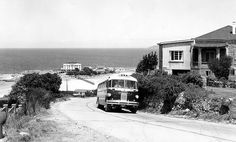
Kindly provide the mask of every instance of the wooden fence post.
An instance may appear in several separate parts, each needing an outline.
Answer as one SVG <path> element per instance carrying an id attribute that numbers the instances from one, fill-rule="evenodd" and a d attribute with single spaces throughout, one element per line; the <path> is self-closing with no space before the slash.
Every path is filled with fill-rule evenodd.
<path id="1" fill-rule="evenodd" d="M 16 104 L 12 104 L 13 112 L 15 115 L 16 111 Z"/>
<path id="2" fill-rule="evenodd" d="M 6 113 L 8 114 L 8 104 L 3 104 L 3 108 L 4 107 Z"/>

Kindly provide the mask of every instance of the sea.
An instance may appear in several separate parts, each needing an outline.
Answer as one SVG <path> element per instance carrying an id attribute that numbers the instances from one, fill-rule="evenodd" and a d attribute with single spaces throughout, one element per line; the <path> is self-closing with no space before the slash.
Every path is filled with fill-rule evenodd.
<path id="1" fill-rule="evenodd" d="M 22 49 L 16 48 L 17 49 L 10 48 L 8 49 L 0 49 L 0 74 L 9 73 L 19 73 L 30 70 L 56 70 L 60 69 L 65 62 L 78 62 L 82 64 L 82 66 L 90 66 L 94 67 L 99 66 L 114 67 L 135 68 L 140 60 L 141 60 L 143 55 L 144 55 L 151 51 L 147 48 L 62 48 L 36 48 L 38 49 L 32 48 L 28 48 Z"/>

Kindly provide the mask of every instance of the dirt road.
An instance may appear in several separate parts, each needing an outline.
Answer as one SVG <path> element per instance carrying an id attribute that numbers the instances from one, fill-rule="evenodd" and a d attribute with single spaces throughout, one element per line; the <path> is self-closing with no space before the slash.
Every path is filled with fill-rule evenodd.
<path id="1" fill-rule="evenodd" d="M 110 112 L 108 113 L 95 107 L 95 98 L 71 98 L 71 100 L 59 103 L 56 107 L 57 111 L 58 111 L 76 123 L 86 126 L 99 132 L 105 135 L 112 136 L 124 141 L 135 142 L 158 142 L 156 141 L 167 142 L 171 141 L 180 142 L 188 142 L 192 141 L 205 142 L 227 142 L 236 142 L 236 125 L 214 123 L 195 120 L 191 120 L 176 118 L 167 117 L 162 115 L 155 115 L 138 112 L 137 114 L 133 114 L 127 111 L 117 112 Z"/>

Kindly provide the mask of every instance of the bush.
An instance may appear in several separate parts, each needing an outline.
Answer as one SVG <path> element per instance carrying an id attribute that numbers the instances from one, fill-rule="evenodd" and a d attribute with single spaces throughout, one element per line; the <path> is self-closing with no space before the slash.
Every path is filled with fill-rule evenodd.
<path id="1" fill-rule="evenodd" d="M 194 112 L 192 113 L 188 113 L 192 116 L 198 116 L 201 112 L 205 112 L 209 111 L 209 106 L 207 102 L 206 101 L 208 97 L 208 92 L 202 88 L 197 85 L 191 84 L 187 84 L 185 87 L 185 91 L 180 94 L 179 95 L 176 100 L 175 103 L 173 110 L 178 111 L 180 111 L 188 109 L 188 110 Z M 188 114 L 187 111 L 186 114 Z"/>
<path id="2" fill-rule="evenodd" d="M 191 83 L 195 85 L 197 85 L 201 87 L 203 86 L 203 80 L 200 74 L 199 74 L 192 72 L 188 72 L 190 73 L 182 74 L 180 77 L 182 82 L 186 84 Z"/>
<path id="3" fill-rule="evenodd" d="M 222 86 L 224 89 L 227 85 L 227 81 L 225 77 L 222 77 L 218 80 L 222 83 Z"/>
<path id="4" fill-rule="evenodd" d="M 153 76 L 163 76 L 168 75 L 168 73 L 164 71 L 159 70 L 155 70 Z"/>
<path id="5" fill-rule="evenodd" d="M 139 100 L 140 104 L 140 108 L 153 108 L 160 109 L 161 113 L 166 113 L 170 112 L 174 104 L 175 100 L 179 93 L 183 91 L 184 89 L 184 85 L 180 82 L 179 81 L 174 79 L 167 75 L 168 76 L 145 76 L 138 74 L 132 75 L 137 78 L 138 82 L 139 96 L 140 96 Z"/>
<path id="6" fill-rule="evenodd" d="M 207 86 L 211 86 L 215 87 L 214 84 L 214 82 L 217 80 L 215 78 L 211 77 L 207 77 Z"/>
<path id="7" fill-rule="evenodd" d="M 230 69 L 232 62 L 232 57 L 228 56 L 223 56 L 225 57 L 222 57 L 219 59 L 216 58 L 216 59 L 208 63 L 208 65 L 209 69 L 213 72 L 217 79 L 221 79 L 219 78 L 223 77 L 227 80 L 228 80 L 229 72 L 230 74 Z"/>
<path id="8" fill-rule="evenodd" d="M 97 90 L 93 90 L 91 91 L 86 91 L 85 94 L 86 97 L 92 97 L 97 96 Z"/>
<path id="9" fill-rule="evenodd" d="M 35 113 L 37 105 L 42 106 L 49 109 L 50 101 L 56 96 L 52 95 L 55 94 L 59 92 L 59 88 L 61 83 L 61 78 L 56 74 L 51 74 L 49 73 L 40 75 L 36 73 L 32 73 L 34 74 L 27 74 L 20 78 L 20 80 L 13 86 L 11 91 L 9 95 L 11 101 L 15 101 L 19 103 L 23 104 L 23 106 L 25 114 L 31 114 Z"/>
<path id="10" fill-rule="evenodd" d="M 236 88 L 236 82 L 229 82 L 228 86 L 231 88 Z"/>

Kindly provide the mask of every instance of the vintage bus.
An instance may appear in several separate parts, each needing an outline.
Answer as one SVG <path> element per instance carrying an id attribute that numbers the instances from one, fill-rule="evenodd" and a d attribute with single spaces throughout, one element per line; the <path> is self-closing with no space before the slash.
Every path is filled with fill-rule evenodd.
<path id="1" fill-rule="evenodd" d="M 132 113 L 136 113 L 139 104 L 138 102 L 138 98 L 139 98 L 137 86 L 137 81 L 134 77 L 124 74 L 115 74 L 113 75 L 112 75 L 106 80 L 98 84 L 97 93 L 97 101 L 96 103 L 98 108 L 104 107 L 105 111 L 110 111 L 113 109 L 120 109 L 124 108 L 129 109 Z"/>

